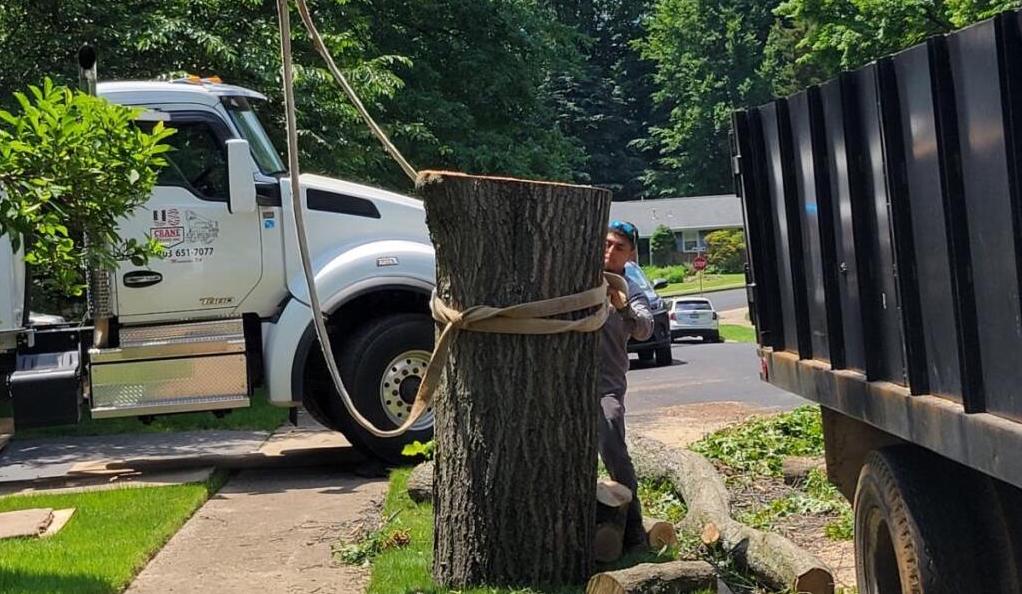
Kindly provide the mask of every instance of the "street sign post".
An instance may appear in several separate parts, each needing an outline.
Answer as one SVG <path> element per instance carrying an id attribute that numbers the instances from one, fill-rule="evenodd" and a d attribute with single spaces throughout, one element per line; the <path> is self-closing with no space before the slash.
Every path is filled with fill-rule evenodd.
<path id="1" fill-rule="evenodd" d="M 703 272 L 707 266 L 708 262 L 705 256 L 700 253 L 696 257 L 693 261 L 693 268 L 698 272 L 700 291 L 700 295 L 704 294 L 703 293 Z"/>

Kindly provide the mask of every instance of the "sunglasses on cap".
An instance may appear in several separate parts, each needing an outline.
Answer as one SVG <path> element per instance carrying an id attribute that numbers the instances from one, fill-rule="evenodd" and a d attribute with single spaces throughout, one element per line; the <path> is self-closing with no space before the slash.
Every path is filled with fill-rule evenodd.
<path id="1" fill-rule="evenodd" d="M 629 239 L 634 246 L 638 245 L 639 234 L 635 225 L 625 221 L 615 220 L 610 223 L 609 227 L 610 231 L 623 235 Z"/>

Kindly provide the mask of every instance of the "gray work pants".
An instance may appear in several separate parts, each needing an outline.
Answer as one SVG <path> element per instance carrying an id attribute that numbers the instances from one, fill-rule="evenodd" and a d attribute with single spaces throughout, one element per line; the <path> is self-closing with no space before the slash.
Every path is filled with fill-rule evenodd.
<path id="1" fill-rule="evenodd" d="M 601 415 L 598 431 L 599 452 L 611 479 L 631 489 L 634 498 L 628 509 L 625 537 L 625 545 L 634 545 L 645 541 L 645 535 L 642 523 L 641 505 L 638 497 L 636 474 L 626 446 L 625 437 L 625 408 L 623 402 L 623 395 L 609 394 L 600 397 Z"/>

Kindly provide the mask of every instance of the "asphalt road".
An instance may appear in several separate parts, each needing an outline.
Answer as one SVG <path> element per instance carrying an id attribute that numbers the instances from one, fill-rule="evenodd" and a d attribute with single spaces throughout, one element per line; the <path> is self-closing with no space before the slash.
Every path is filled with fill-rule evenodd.
<path id="1" fill-rule="evenodd" d="M 661 408 L 694 403 L 720 401 L 742 402 L 757 406 L 790 409 L 809 402 L 800 397 L 763 382 L 759 378 L 760 364 L 753 344 L 741 343 L 703 344 L 696 340 L 691 342 L 681 341 L 673 345 L 673 365 L 662 367 L 641 363 L 633 356 L 631 370 L 628 375 L 629 384 L 626 405 L 629 413 L 649 412 Z"/>
<path id="2" fill-rule="evenodd" d="M 724 311 L 747 307 L 748 303 L 745 288 L 715 292 L 708 292 L 703 295 L 710 299 L 714 307 L 717 311 Z"/>

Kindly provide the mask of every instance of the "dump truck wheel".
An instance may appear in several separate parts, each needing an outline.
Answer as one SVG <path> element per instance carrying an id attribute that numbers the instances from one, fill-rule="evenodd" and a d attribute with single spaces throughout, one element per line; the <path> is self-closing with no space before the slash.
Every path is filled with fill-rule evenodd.
<path id="1" fill-rule="evenodd" d="M 969 500 L 962 498 L 965 473 L 955 464 L 912 446 L 899 446 L 875 451 L 869 455 L 861 471 L 855 498 L 855 541 L 858 586 L 860 594 L 959 594 L 965 592 L 989 592 L 983 584 L 982 565 L 977 556 L 977 529 L 968 525 Z"/>

